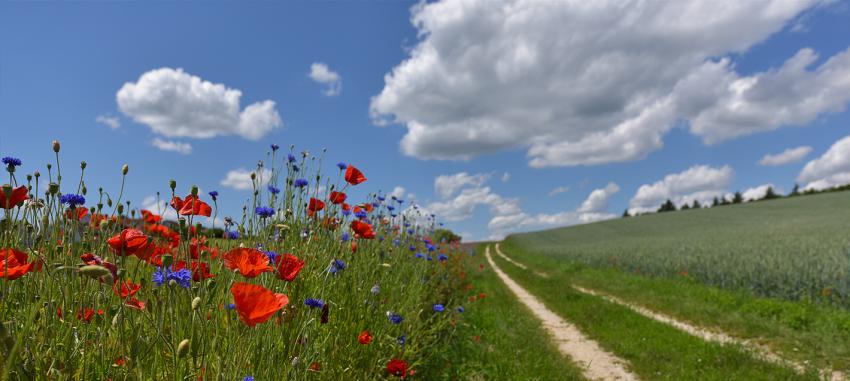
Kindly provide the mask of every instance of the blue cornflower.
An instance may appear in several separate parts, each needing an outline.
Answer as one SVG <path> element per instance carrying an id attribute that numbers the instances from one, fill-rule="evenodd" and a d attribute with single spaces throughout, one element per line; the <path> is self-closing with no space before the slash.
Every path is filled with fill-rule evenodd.
<path id="1" fill-rule="evenodd" d="M 2 158 L 2 162 L 8 166 L 12 167 L 16 167 L 22 165 L 22 161 L 18 158 L 10 157 L 7 156 Z"/>
<path id="2" fill-rule="evenodd" d="M 288 161 L 291 163 L 292 163 L 296 161 L 296 157 L 292 154 L 290 152 L 287 156 Z"/>
<path id="3" fill-rule="evenodd" d="M 262 251 L 268 256 L 270 264 L 271 263 L 275 263 L 276 257 L 277 259 L 278 255 L 276 252 L 272 251 Z"/>
<path id="4" fill-rule="evenodd" d="M 351 211 L 349 210 L 343 210 L 342 209 L 341 214 L 345 216 L 349 216 L 351 213 Z"/>
<path id="5" fill-rule="evenodd" d="M 404 203 L 404 200 L 402 199 L 396 199 L 396 201 L 400 204 Z"/>
<path id="6" fill-rule="evenodd" d="M 217 191 L 210 191 L 208 193 L 214 202 L 215 201 L 216 201 L 219 194 Z"/>
<path id="7" fill-rule="evenodd" d="M 189 288 L 191 284 L 192 272 L 188 269 L 181 269 L 177 271 L 173 271 L 173 268 L 164 268 L 160 267 L 155 270 L 152 277 L 152 281 L 159 286 L 161 286 L 168 281 L 174 280 L 177 283 L 184 288 Z"/>
<path id="8" fill-rule="evenodd" d="M 238 231 L 226 231 L 225 233 L 225 237 L 226 239 L 235 240 L 239 238 L 239 234 Z"/>
<path id="9" fill-rule="evenodd" d="M 319 299 L 311 298 L 306 298 L 304 302 L 305 305 L 312 308 L 320 308 L 324 307 L 325 303 L 325 302 Z"/>
<path id="10" fill-rule="evenodd" d="M 267 187 L 269 192 L 272 194 L 276 195 L 280 193 L 280 189 L 275 187 L 271 185 L 268 185 Z"/>
<path id="11" fill-rule="evenodd" d="M 402 335 L 397 338 L 397 343 L 402 346 L 404 346 L 406 342 L 406 335 Z"/>
<path id="12" fill-rule="evenodd" d="M 300 171 L 300 167 L 296 164 L 293 164 L 292 166 L 292 170 L 297 173 L 298 172 Z"/>
<path id="13" fill-rule="evenodd" d="M 379 207 L 380 204 L 377 202 L 372 202 L 371 205 L 376 208 Z"/>
<path id="14" fill-rule="evenodd" d="M 444 312 L 445 308 L 442 304 L 434 304 L 433 306 L 433 310 L 436 312 Z"/>
<path id="15" fill-rule="evenodd" d="M 410 245 L 409 248 L 410 251 L 415 251 L 416 249 L 417 248 L 413 245 Z"/>
<path id="16" fill-rule="evenodd" d="M 425 255 L 421 253 L 419 253 L 415 254 L 416 259 L 417 258 L 421 258 L 419 259 L 425 258 Z"/>
<path id="17" fill-rule="evenodd" d="M 427 248 L 429 252 L 432 252 L 436 250 L 435 246 L 429 243 L 426 243 L 426 248 Z"/>
<path id="18" fill-rule="evenodd" d="M 463 313 L 465 311 L 464 307 L 460 306 L 459 305 L 456 309 L 457 312 L 459 313 Z"/>
<path id="19" fill-rule="evenodd" d="M 406 222 L 404 223 L 404 227 L 409 227 L 411 226 L 410 223 Z"/>
<path id="20" fill-rule="evenodd" d="M 255 209 L 255 213 L 262 218 L 266 218 L 271 216 L 275 214 L 275 210 L 273 208 L 269 207 L 258 207 Z"/>
<path id="21" fill-rule="evenodd" d="M 366 211 L 361 210 L 355 213 L 355 217 L 360 218 L 358 219 L 363 219 L 367 218 L 368 215 Z"/>
<path id="22" fill-rule="evenodd" d="M 226 305 L 226 307 L 229 311 L 230 310 L 236 309 L 236 305 L 234 303 L 230 303 Z"/>
<path id="23" fill-rule="evenodd" d="M 392 312 L 388 312 L 387 314 L 389 321 L 393 324 L 399 324 L 403 321 L 403 317 L 400 315 Z"/>
<path id="24" fill-rule="evenodd" d="M 345 269 L 346 265 L 344 261 L 337 259 L 331 263 L 331 264 L 328 269 L 328 273 L 335 274 L 340 271 Z"/>
<path id="25" fill-rule="evenodd" d="M 337 166 L 340 170 L 344 170 L 347 169 L 347 164 L 343 162 L 339 162 L 338 164 L 337 162 Z"/>
<path id="26" fill-rule="evenodd" d="M 392 242 L 394 246 L 399 246 L 400 244 L 400 240 L 396 239 L 395 238 Z"/>
<path id="27" fill-rule="evenodd" d="M 413 229 L 407 229 L 407 232 L 409 235 L 413 235 L 414 231 Z"/>
<path id="28" fill-rule="evenodd" d="M 383 196 L 379 196 L 377 197 L 379 201 L 385 201 L 385 197 Z"/>
<path id="29" fill-rule="evenodd" d="M 433 261 L 433 257 L 429 256 L 426 257 L 427 261 Z"/>
<path id="30" fill-rule="evenodd" d="M 343 233 L 341 237 L 342 242 L 346 242 L 349 241 L 350 237 L 348 233 L 346 232 L 347 233 Z"/>
<path id="31" fill-rule="evenodd" d="M 279 145 L 275 144 L 271 144 L 270 147 L 272 151 L 275 151 L 279 149 L 280 148 Z"/>
<path id="32" fill-rule="evenodd" d="M 301 178 L 294 180 L 294 186 L 300 188 L 306 187 L 309 183 L 307 179 Z"/>
<path id="33" fill-rule="evenodd" d="M 60 203 L 67 204 L 72 207 L 85 204 L 85 200 L 84 196 L 75 194 L 65 194 L 60 197 Z"/>
<path id="34" fill-rule="evenodd" d="M 380 286 L 377 284 L 376 284 L 371 288 L 370 292 L 375 295 L 379 294 L 380 292 Z"/>
<path id="35" fill-rule="evenodd" d="M 438 255 L 438 260 L 442 262 L 448 260 L 448 257 L 446 255 L 442 254 Z"/>
<path id="36" fill-rule="evenodd" d="M 390 216 L 393 217 L 397 217 L 397 214 L 395 213 L 391 213 Z"/>
<path id="37" fill-rule="evenodd" d="M 444 226 L 444 223 L 443 222 L 439 222 L 438 225 L 440 226 Z"/>
<path id="38" fill-rule="evenodd" d="M 396 210 L 395 209 L 394 207 L 390 205 L 391 206 L 387 206 L 387 209 L 390 211 Z"/>
<path id="39" fill-rule="evenodd" d="M 243 381 L 255 381 L 253 376 L 245 376 L 243 379 Z"/>

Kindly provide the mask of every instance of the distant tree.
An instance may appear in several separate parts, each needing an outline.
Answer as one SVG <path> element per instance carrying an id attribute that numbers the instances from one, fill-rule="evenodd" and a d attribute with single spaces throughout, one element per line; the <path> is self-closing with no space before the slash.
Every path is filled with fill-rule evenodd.
<path id="1" fill-rule="evenodd" d="M 686 210 L 690 209 L 690 208 L 689 204 L 685 203 L 681 206 L 680 210 Z"/>
<path id="2" fill-rule="evenodd" d="M 720 205 L 720 203 L 719 199 L 715 196 L 713 199 L 712 203 L 712 207 L 715 207 Z"/>
<path id="3" fill-rule="evenodd" d="M 698 200 L 694 200 L 691 207 L 693 209 L 698 209 L 702 208 L 702 206 L 699 202 Z"/>
<path id="4" fill-rule="evenodd" d="M 461 241 L 461 237 L 448 229 L 436 229 L 432 235 L 432 238 L 436 244 L 438 242 L 443 242 L 450 243 L 455 241 L 459 242 Z"/>
<path id="5" fill-rule="evenodd" d="M 795 184 L 792 191 L 788 196 L 790 197 L 799 195 L 799 184 L 795 183 Z"/>
<path id="6" fill-rule="evenodd" d="M 677 209 L 674 203 L 669 199 L 667 199 L 665 203 L 664 203 L 659 207 L 658 212 L 667 212 L 676 211 Z"/>
<path id="7" fill-rule="evenodd" d="M 732 202 L 734 204 L 738 204 L 743 203 L 743 199 L 742 195 L 740 191 L 736 191 L 738 192 L 735 192 Z"/>
<path id="8" fill-rule="evenodd" d="M 631 216 L 629 212 L 628 207 L 623 213 L 622 217 L 625 218 L 631 217 Z"/>
<path id="9" fill-rule="evenodd" d="M 730 200 L 728 199 L 724 196 L 721 200 L 720 206 L 721 205 L 727 205 L 731 204 Z"/>
<path id="10" fill-rule="evenodd" d="M 775 199 L 780 197 L 779 195 L 775 193 L 772 187 L 768 187 L 766 191 L 765 196 L 762 198 L 765 200 Z"/>

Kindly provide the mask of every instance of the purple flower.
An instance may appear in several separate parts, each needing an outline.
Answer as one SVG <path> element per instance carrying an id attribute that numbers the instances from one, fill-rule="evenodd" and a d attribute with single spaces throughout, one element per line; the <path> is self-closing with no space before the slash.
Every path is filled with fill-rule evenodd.
<path id="1" fill-rule="evenodd" d="M 279 145 L 275 144 L 271 144 L 270 147 L 272 151 L 276 151 L 280 148 Z"/>
<path id="2" fill-rule="evenodd" d="M 440 312 L 438 313 L 444 312 L 445 308 L 442 304 L 434 304 L 433 306 L 433 310 L 436 312 Z"/>
<path id="3" fill-rule="evenodd" d="M 22 161 L 18 158 L 10 157 L 7 156 L 2 158 L 2 163 L 6 164 L 9 167 L 14 167 L 22 165 Z"/>
<path id="4" fill-rule="evenodd" d="M 294 181 L 294 186 L 300 188 L 306 187 L 309 183 L 308 180 L 307 180 L 303 178 L 299 178 Z"/>
<path id="5" fill-rule="evenodd" d="M 269 192 L 272 194 L 276 195 L 279 194 L 280 190 L 280 189 L 275 187 L 271 185 L 268 185 L 267 187 Z"/>
<path id="6" fill-rule="evenodd" d="M 84 196 L 75 194 L 65 194 L 60 197 L 60 203 L 67 204 L 72 207 L 79 205 L 83 205 L 85 202 Z"/>
<path id="7" fill-rule="evenodd" d="M 400 315 L 392 312 L 388 312 L 387 314 L 389 321 L 393 324 L 399 324 L 403 321 L 403 317 Z"/>
<path id="8" fill-rule="evenodd" d="M 219 194 L 217 191 L 211 191 L 207 194 L 209 194 L 213 201 L 216 201 Z"/>
<path id="9" fill-rule="evenodd" d="M 271 216 L 275 214 L 275 210 L 273 208 L 269 207 L 258 207 L 255 209 L 255 213 L 262 218 L 266 218 Z"/>
<path id="10" fill-rule="evenodd" d="M 287 156 L 288 162 L 292 163 L 296 161 L 296 157 L 292 154 L 290 152 Z"/>
<path id="11" fill-rule="evenodd" d="M 339 162 L 338 164 L 337 162 L 337 166 L 340 170 L 344 170 L 347 169 L 347 164 L 343 162 Z"/>
<path id="12" fill-rule="evenodd" d="M 307 298 L 304 302 L 305 305 L 312 308 L 320 308 L 324 307 L 325 303 L 325 302 L 320 299 L 311 298 Z"/>

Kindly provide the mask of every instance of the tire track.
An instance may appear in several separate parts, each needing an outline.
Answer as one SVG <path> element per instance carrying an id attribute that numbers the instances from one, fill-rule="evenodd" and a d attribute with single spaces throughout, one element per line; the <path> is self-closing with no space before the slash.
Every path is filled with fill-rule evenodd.
<path id="1" fill-rule="evenodd" d="M 557 346 L 561 353 L 567 356 L 580 365 L 586 378 L 593 380 L 606 380 L 637 381 L 638 377 L 627 370 L 626 362 L 601 348 L 598 343 L 587 338 L 574 326 L 549 309 L 539 300 L 514 281 L 497 266 L 493 260 L 488 246 L 485 250 L 485 256 L 496 274 L 502 281 L 535 316 L 554 339 Z"/>

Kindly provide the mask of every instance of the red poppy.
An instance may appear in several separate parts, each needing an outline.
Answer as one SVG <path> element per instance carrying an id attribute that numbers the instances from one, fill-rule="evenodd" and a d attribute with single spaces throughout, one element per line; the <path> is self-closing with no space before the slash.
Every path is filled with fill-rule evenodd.
<path id="1" fill-rule="evenodd" d="M 290 282 L 294 280 L 304 266 L 306 262 L 291 254 L 287 253 L 282 256 L 276 257 L 277 274 L 278 278 Z"/>
<path id="2" fill-rule="evenodd" d="M 373 338 L 373 337 L 369 332 L 368 330 L 365 330 L 360 333 L 358 337 L 358 341 L 360 344 L 367 345 L 371 343 Z"/>
<path id="3" fill-rule="evenodd" d="M 272 270 L 269 266 L 269 259 L 267 255 L 261 251 L 251 248 L 236 248 L 229 251 L 223 256 L 225 267 L 232 270 L 238 270 L 244 277 L 253 278 L 265 272 Z"/>
<path id="4" fill-rule="evenodd" d="M 308 207 L 307 209 L 310 216 L 314 215 L 315 213 L 324 209 L 325 205 L 323 201 L 311 197 L 309 201 Z"/>
<path id="5" fill-rule="evenodd" d="M 10 209 L 17 206 L 21 205 L 28 197 L 28 190 L 26 186 L 20 186 L 17 188 L 12 189 L 10 193 L 7 198 L 5 187 L 0 188 L 0 207 L 6 209 Z"/>
<path id="6" fill-rule="evenodd" d="M 86 217 L 89 213 L 88 209 L 84 207 L 76 207 L 73 209 L 67 209 L 64 214 L 65 218 L 72 219 L 79 221 Z"/>
<path id="7" fill-rule="evenodd" d="M 344 193 L 335 191 L 332 191 L 329 196 L 329 200 L 334 204 L 339 204 L 344 203 L 347 197 L 348 196 Z"/>
<path id="8" fill-rule="evenodd" d="M 371 239 L 375 238 L 375 234 L 370 224 L 357 220 L 353 220 L 350 225 L 353 231 L 361 238 L 367 239 Z"/>
<path id="9" fill-rule="evenodd" d="M 115 359 L 113 363 L 114 366 L 122 366 L 126 364 L 126 359 L 125 361 L 124 357 L 119 357 Z"/>
<path id="10" fill-rule="evenodd" d="M 322 369 L 321 368 L 318 362 L 312 362 L 309 367 L 310 372 L 311 371 L 318 372 Z"/>
<path id="11" fill-rule="evenodd" d="M 82 309 L 77 311 L 77 315 L 76 315 L 78 320 L 85 320 L 86 322 L 90 322 L 92 318 L 95 315 L 95 312 L 92 308 L 88 307 L 84 309 Z M 102 316 L 105 312 L 101 309 L 99 309 L 96 313 Z"/>
<path id="12" fill-rule="evenodd" d="M 210 268 L 208 264 L 203 262 L 197 261 L 192 261 L 191 263 L 192 277 L 193 281 L 198 282 L 204 279 L 215 277 L 215 274 L 210 273 L 209 270 Z M 181 269 L 187 268 L 185 261 L 179 261 L 174 264 L 174 271 L 178 271 Z"/>
<path id="13" fill-rule="evenodd" d="M 6 278 L 10 280 L 18 279 L 27 273 L 39 269 L 39 264 L 35 261 L 28 264 L 28 255 L 24 252 L 14 249 L 9 248 L 5 249 L 0 249 L 0 278 Z"/>
<path id="14" fill-rule="evenodd" d="M 206 203 L 202 201 L 195 195 L 188 195 L 182 200 L 178 197 L 174 197 L 171 202 L 171 206 L 181 215 L 200 215 L 210 217 L 212 213 L 212 208 Z"/>
<path id="15" fill-rule="evenodd" d="M 139 284 L 135 284 L 130 281 L 123 281 L 121 282 L 116 282 L 113 286 L 113 292 L 117 295 L 124 299 L 137 293 L 142 286 Z"/>
<path id="16" fill-rule="evenodd" d="M 145 304 L 145 303 L 141 301 L 134 297 L 132 297 L 126 300 L 124 305 L 130 308 L 136 309 L 139 310 L 144 310 L 146 305 Z"/>
<path id="17" fill-rule="evenodd" d="M 162 221 L 162 217 L 158 215 L 154 214 L 147 210 L 143 209 L 140 211 L 143 217 L 144 222 L 147 224 L 156 224 Z"/>
<path id="18" fill-rule="evenodd" d="M 341 208 L 344 211 L 349 211 L 351 209 L 349 204 L 343 202 Z"/>
<path id="19" fill-rule="evenodd" d="M 407 374 L 407 364 L 404 360 L 398 359 L 393 359 L 388 362 L 386 369 L 386 372 L 394 376 L 398 377 L 405 378 Z"/>
<path id="20" fill-rule="evenodd" d="M 352 240 L 350 247 L 352 253 L 356 253 L 358 249 L 358 245 L 356 241 Z"/>
<path id="21" fill-rule="evenodd" d="M 148 244 L 148 237 L 141 231 L 136 229 L 128 228 L 118 234 L 112 237 L 107 241 L 113 252 L 120 255 L 132 255 L 146 248 Z"/>
<path id="22" fill-rule="evenodd" d="M 242 321 L 250 327 L 254 327 L 256 324 L 265 322 L 274 314 L 288 304 L 288 297 L 280 293 L 275 293 L 261 286 L 242 282 L 236 282 L 231 288 L 231 292 L 233 296 L 237 311 Z"/>
<path id="23" fill-rule="evenodd" d="M 103 261 L 100 257 L 91 253 L 86 253 L 80 256 L 81 260 L 87 265 L 97 265 L 102 266 L 106 268 L 111 272 L 113 281 L 117 281 L 117 267 L 113 264 L 107 261 Z"/>
<path id="24" fill-rule="evenodd" d="M 345 175 L 345 179 L 349 184 L 353 185 L 357 185 L 366 181 L 367 180 L 361 171 L 351 165 L 349 165 L 346 171 Z"/>
<path id="25" fill-rule="evenodd" d="M 97 213 L 93 213 L 91 216 L 90 221 L 90 225 L 94 228 L 99 228 L 102 221 L 106 221 L 109 217 L 105 215 Z"/>

